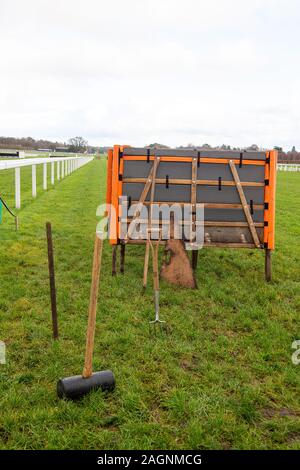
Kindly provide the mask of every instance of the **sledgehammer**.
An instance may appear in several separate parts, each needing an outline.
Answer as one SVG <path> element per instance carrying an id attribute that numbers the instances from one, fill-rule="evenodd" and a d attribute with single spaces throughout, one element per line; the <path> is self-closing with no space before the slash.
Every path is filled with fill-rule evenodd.
<path id="1" fill-rule="evenodd" d="M 84 367 L 82 375 L 79 375 L 60 379 L 57 384 L 57 394 L 59 398 L 78 399 L 90 392 L 93 389 L 110 390 L 114 389 L 115 383 L 115 379 L 112 371 L 108 370 L 96 372 L 93 373 L 92 368 L 92 362 L 94 346 L 94 340 L 96 321 L 96 315 L 98 291 L 99 285 L 101 264 L 103 241 L 96 235 L 94 249 L 92 276 L 92 281 L 90 295 L 88 322 L 86 337 L 86 346 Z"/>

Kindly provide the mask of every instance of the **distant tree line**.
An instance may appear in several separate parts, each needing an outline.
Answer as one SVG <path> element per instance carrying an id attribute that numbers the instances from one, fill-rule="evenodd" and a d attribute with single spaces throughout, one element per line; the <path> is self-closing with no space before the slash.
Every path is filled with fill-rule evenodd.
<path id="1" fill-rule="evenodd" d="M 39 148 L 50 149 L 54 150 L 57 147 L 66 147 L 68 144 L 61 142 L 54 142 L 42 139 L 36 140 L 30 137 L 17 138 L 11 137 L 0 137 L 0 148 L 4 148 L 8 149 L 10 148 L 24 150 L 38 150 Z"/>
<path id="2" fill-rule="evenodd" d="M 255 144 L 245 148 L 235 147 L 228 145 L 223 144 L 223 145 L 214 147 L 207 143 L 199 145 L 196 145 L 191 143 L 185 146 L 179 146 L 175 148 L 185 150 L 191 150 L 195 149 L 200 150 L 227 150 L 239 151 L 243 150 L 254 151 L 258 151 L 261 149 Z M 161 149 L 166 148 L 170 148 L 169 146 L 162 144 L 156 143 L 155 143 L 145 146 L 147 148 Z"/>
<path id="3" fill-rule="evenodd" d="M 64 148 L 71 152 L 78 153 L 88 152 L 89 153 L 95 153 L 99 151 L 98 147 L 89 146 L 87 140 L 80 136 L 75 137 L 71 138 L 66 142 L 51 141 L 44 139 L 34 139 L 31 137 L 16 138 L 14 137 L 0 137 L 0 148 L 5 149 L 30 150 L 47 149 L 51 150 L 60 149 Z"/>
<path id="4" fill-rule="evenodd" d="M 229 150 L 238 151 L 253 151 L 266 150 L 259 147 L 258 145 L 254 144 L 250 146 L 244 148 L 227 145 L 223 144 L 224 145 L 214 147 L 206 143 L 205 144 L 199 145 L 189 144 L 185 146 L 180 146 L 176 149 L 189 150 L 195 149 L 200 150 L 224 150 L 231 151 Z M 274 147 L 274 149 L 278 151 L 278 162 L 283 163 L 300 163 L 300 153 L 296 149 L 294 145 L 291 150 L 286 152 L 280 147 Z M 154 143 L 145 147 L 149 148 L 154 148 L 158 149 L 163 148 L 171 148 L 166 145 L 161 144 L 157 143 Z"/>
<path id="5" fill-rule="evenodd" d="M 295 147 L 293 147 L 291 151 L 285 152 L 284 152 L 282 148 L 278 147 L 275 149 L 278 150 L 278 162 L 281 163 L 300 163 L 300 152 L 297 151 Z"/>

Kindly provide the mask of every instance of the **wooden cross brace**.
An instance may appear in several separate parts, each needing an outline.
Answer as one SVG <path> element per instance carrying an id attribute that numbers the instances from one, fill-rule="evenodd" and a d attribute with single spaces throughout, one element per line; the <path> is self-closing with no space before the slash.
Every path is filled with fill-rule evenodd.
<path id="1" fill-rule="evenodd" d="M 253 240 L 254 243 L 257 248 L 261 247 L 260 243 L 254 223 L 251 215 L 245 195 L 243 190 L 237 170 L 235 166 L 235 163 L 231 160 L 230 159 L 229 164 L 233 178 L 235 182 L 236 186 L 241 202 L 245 215 Z"/>
<path id="2" fill-rule="evenodd" d="M 129 227 L 125 239 L 125 244 L 131 237 L 132 233 L 134 229 L 134 222 L 137 217 L 139 217 L 143 205 L 147 197 L 148 193 L 151 187 L 150 213 L 150 221 L 151 223 L 152 207 L 154 197 L 155 187 L 155 183 L 157 168 L 160 161 L 160 156 L 154 159 L 154 163 L 150 171 L 145 185 L 142 192 L 138 203 L 133 215 L 132 222 Z"/>

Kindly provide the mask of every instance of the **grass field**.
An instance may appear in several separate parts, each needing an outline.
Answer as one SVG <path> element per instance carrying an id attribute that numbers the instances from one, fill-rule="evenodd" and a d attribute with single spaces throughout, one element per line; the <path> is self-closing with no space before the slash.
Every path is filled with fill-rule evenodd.
<path id="1" fill-rule="evenodd" d="M 98 311 L 94 365 L 96 370 L 110 368 L 114 371 L 117 382 L 116 392 L 106 395 L 96 391 L 77 403 L 59 401 L 56 397 L 55 388 L 58 377 L 81 373 L 85 341 L 85 333 L 97 205 L 105 196 L 105 160 L 97 160 L 85 166 L 46 192 L 41 191 L 35 202 L 31 198 L 30 168 L 22 170 L 22 204 L 19 233 L 15 233 L 13 222 L 4 213 L 4 223 L 0 228 L 0 337 L 7 345 L 7 364 L 0 367 L 0 449 L 185 449 L 300 449 L 300 405 L 299 401 L 300 367 L 291 363 L 292 342 L 300 337 L 299 311 L 300 307 L 300 175 L 296 173 L 279 173 L 278 178 L 277 221 L 277 247 L 273 257 L 273 283 L 265 284 L 263 273 L 264 259 L 261 251 L 207 249 L 200 252 L 197 274 L 198 291 L 190 291 L 161 284 L 161 316 L 169 325 L 170 335 L 153 337 L 149 335 L 148 322 L 153 316 L 151 283 L 146 293 L 142 294 L 143 247 L 128 247 L 126 254 L 125 276 L 111 277 L 111 248 L 105 244 Z M 45 232 L 44 227 L 48 219 L 53 225 L 57 279 L 60 341 L 53 343 L 51 335 Z M 13 204 L 13 174 L 9 171 L 0 173 L 0 193 Z"/>

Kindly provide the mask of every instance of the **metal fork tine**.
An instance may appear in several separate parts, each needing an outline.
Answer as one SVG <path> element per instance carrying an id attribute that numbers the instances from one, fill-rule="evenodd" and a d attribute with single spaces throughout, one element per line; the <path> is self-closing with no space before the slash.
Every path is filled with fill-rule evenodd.
<path id="1" fill-rule="evenodd" d="M 155 319 L 149 322 L 150 330 L 152 325 L 155 335 L 157 335 L 157 330 L 162 333 L 164 329 L 165 321 L 160 320 L 159 313 L 159 284 L 158 261 L 158 255 L 159 245 L 161 238 L 161 230 L 158 239 L 155 244 L 155 249 L 153 245 L 151 238 L 151 231 L 148 231 L 148 237 L 149 243 L 152 255 L 153 267 L 153 277 L 154 295 L 155 315 Z"/>

